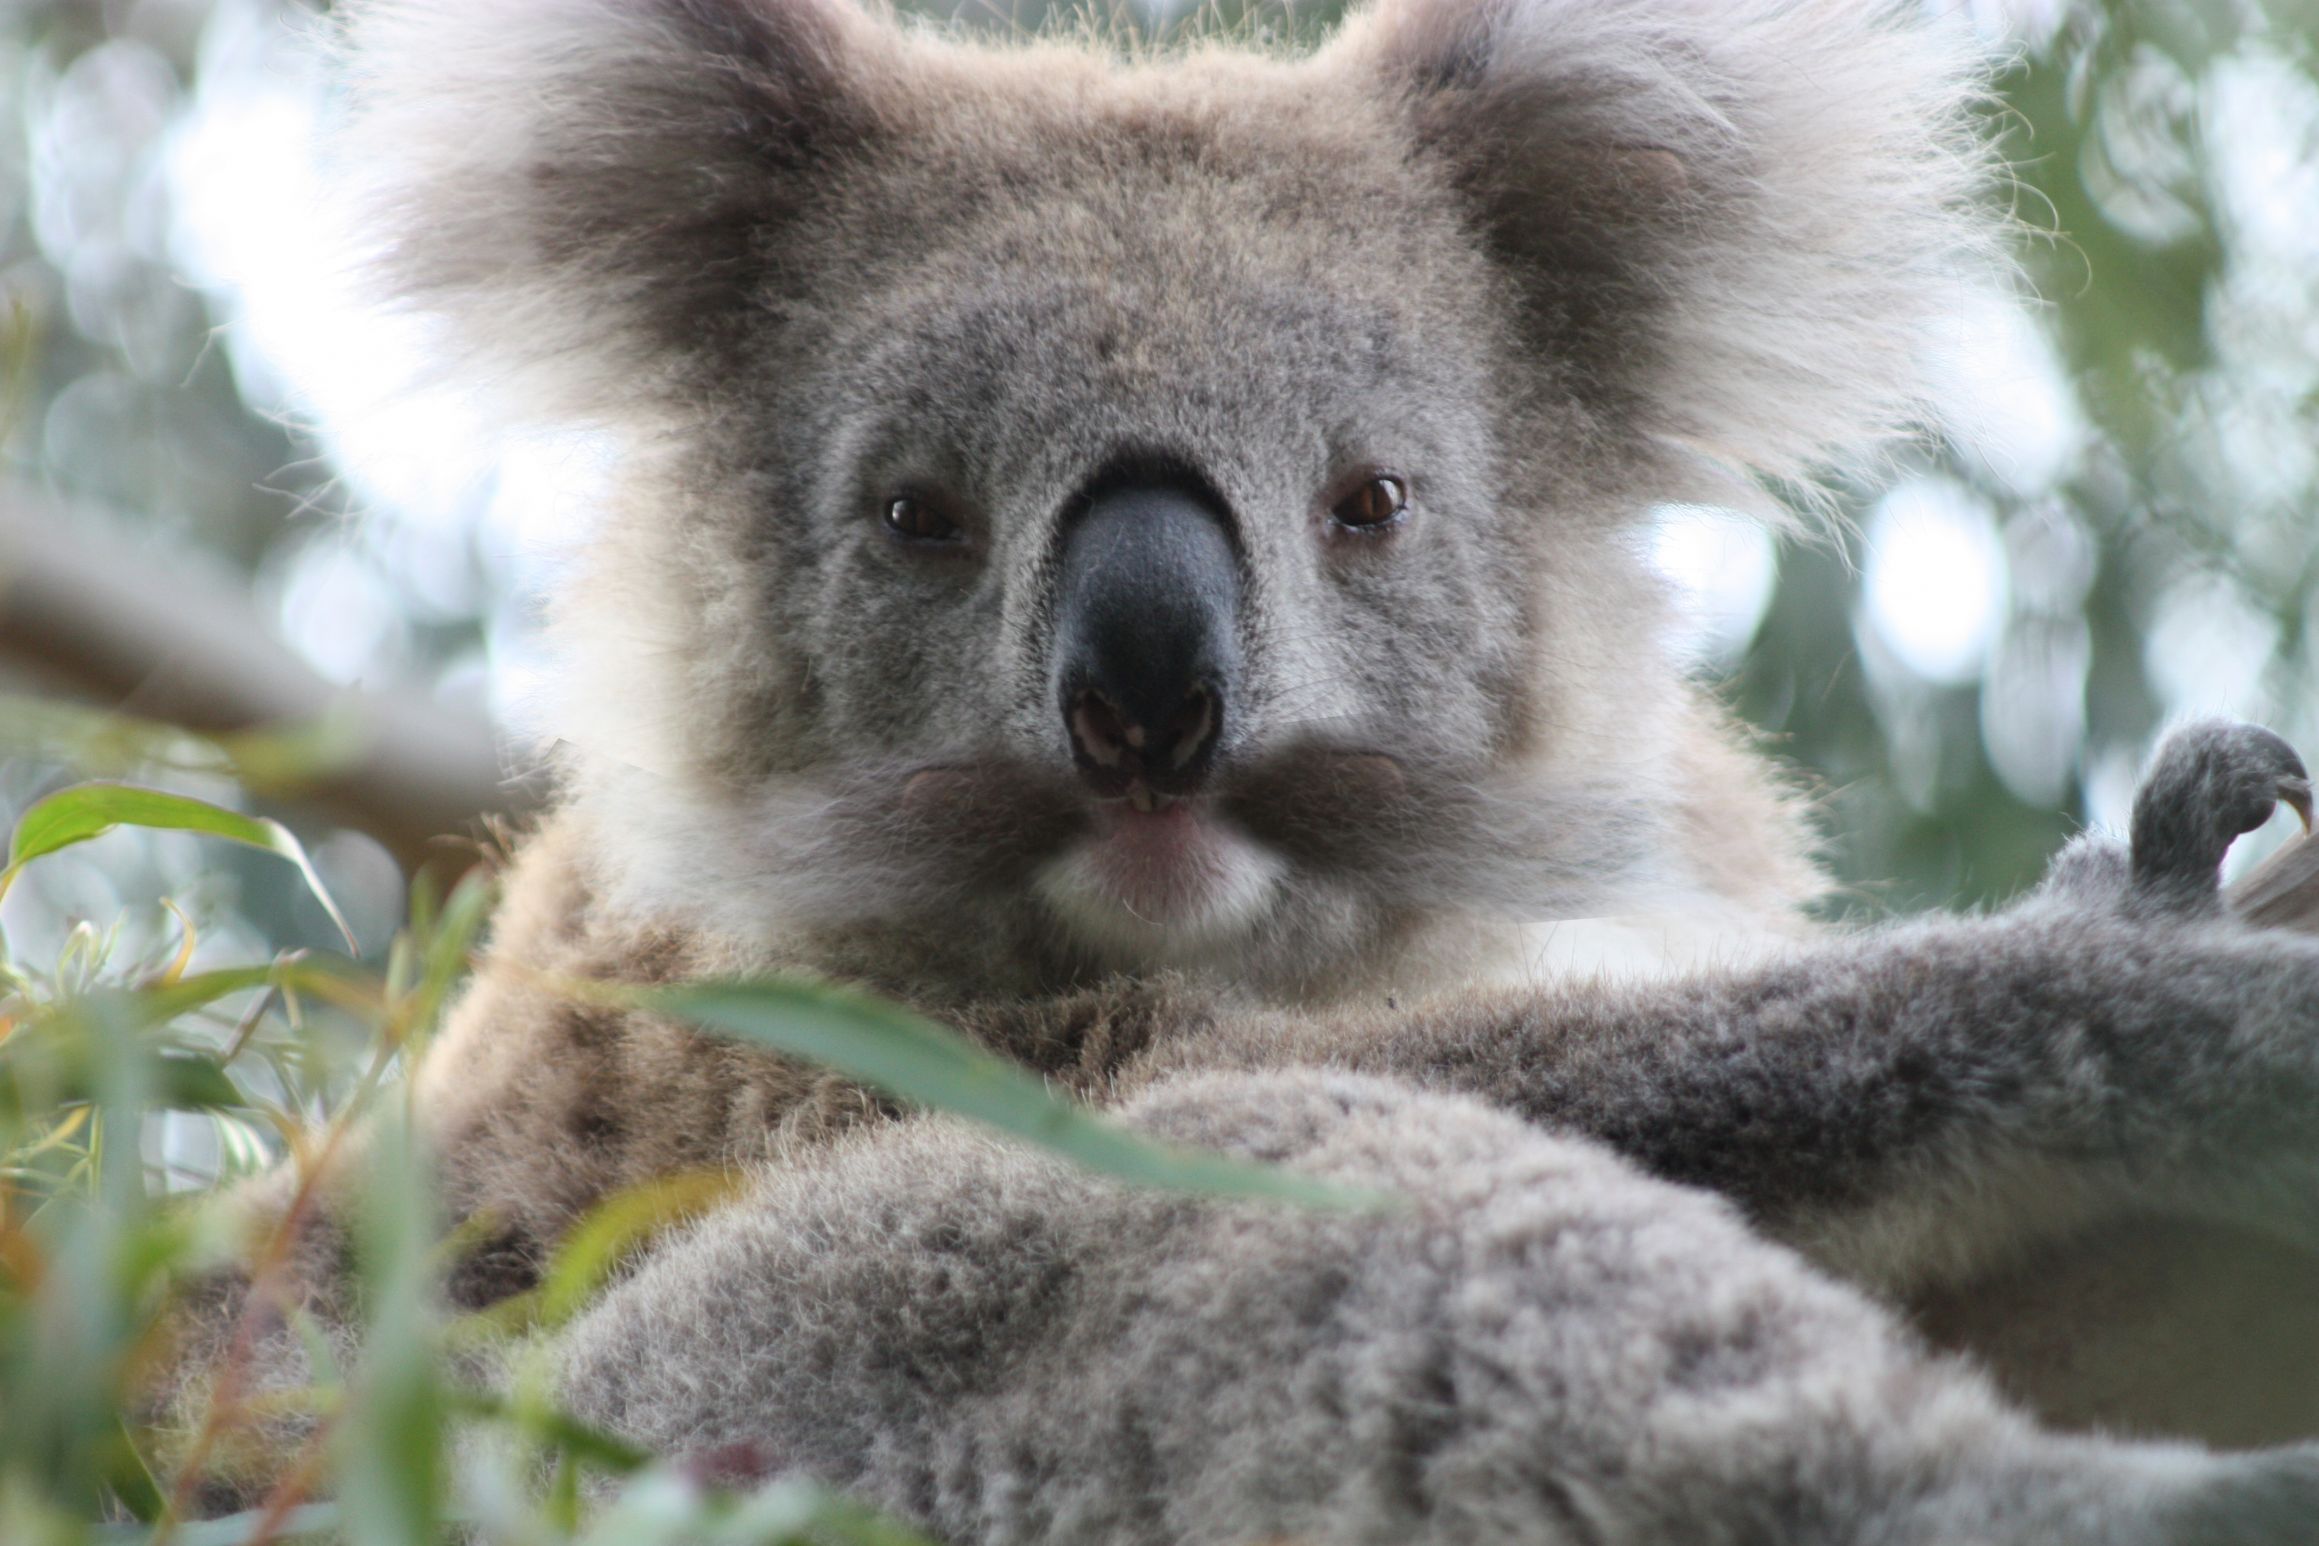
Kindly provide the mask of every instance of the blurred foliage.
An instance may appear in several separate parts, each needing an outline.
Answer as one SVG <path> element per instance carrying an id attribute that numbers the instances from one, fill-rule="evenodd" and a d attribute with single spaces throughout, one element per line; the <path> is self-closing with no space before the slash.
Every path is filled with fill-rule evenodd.
<path id="1" fill-rule="evenodd" d="M 1862 539 L 1786 553 L 1769 615 L 1736 674 L 1742 711 L 1828 782 L 1837 871 L 1879 906 L 1911 907 L 2005 895 L 2026 884 L 2058 843 L 2089 818 L 2121 827 L 2138 757 L 2166 719 L 2211 710 L 2267 720 L 2307 747 L 2319 739 L 2313 634 L 2319 585 L 2319 161 L 2318 8 L 2303 0 L 2011 6 L 2025 39 L 1996 113 L 2022 219 L 2036 232 L 2023 257 L 2077 422 L 2062 433 L 2067 456 L 2037 477 L 1964 450 L 1935 468 L 1985 507 L 2003 546 L 2011 600 L 1981 671 L 1959 685 L 1923 681 L 1892 660 L 1862 602 Z"/>
<path id="2" fill-rule="evenodd" d="M 287 952 L 268 961 L 192 973 L 196 926 L 173 908 L 181 939 L 141 959 L 83 923 L 45 966 L 0 951 L 0 1538 L 16 1546 L 94 1542 L 254 1543 L 308 1534 L 418 1546 L 457 1524 L 471 1541 L 642 1546 L 664 1542 L 903 1546 L 917 1536 L 829 1494 L 788 1482 L 739 1495 L 687 1473 L 685 1457 L 648 1457 L 554 1409 L 520 1338 L 565 1323 L 649 1237 L 729 1197 L 739 1181 L 724 1173 L 673 1176 L 612 1197 L 574 1227 L 533 1290 L 464 1316 L 442 1309 L 425 1287 L 437 1274 L 440 1226 L 394 1073 L 419 1055 L 465 970 L 492 895 L 487 871 L 474 868 L 443 898 L 423 879 L 379 970 Z M 1039 1082 L 959 1036 L 861 996 L 797 984 L 724 980 L 655 991 L 568 984 L 830 1064 L 902 1100 L 953 1111 L 1132 1183 L 1335 1206 L 1357 1200 L 1286 1173 L 1156 1145 L 1049 1094 Z M 309 1390 L 248 1395 L 248 1340 L 233 1337 L 203 1408 L 166 1427 L 139 1400 L 171 1353 L 164 1305 L 172 1287 L 222 1262 L 255 1263 L 260 1286 L 359 1125 L 365 1162 L 355 1227 L 362 1360 L 334 1367 L 321 1328 L 311 1328 L 321 1376 Z M 233 809 L 117 783 L 86 781 L 56 791 L 17 822 L 0 884 L 114 825 L 149 825 L 267 849 L 321 891 L 301 852 Z M 272 1488 L 261 1507 L 226 1520 L 186 1523 L 205 1461 L 282 1441 L 285 1410 L 312 1418 L 268 1459 Z M 252 1230 L 229 1183 L 286 1154 L 295 1200 Z M 172 1122 L 207 1127 L 216 1164 L 188 1177 L 156 1142 Z M 335 1040 L 317 1033 L 308 1007 L 331 1004 L 360 1034 Z M 479 1353 L 513 1370 L 509 1390 L 478 1384 Z M 606 1501 L 582 1520 L 583 1473 Z M 272 1302 L 261 1285 L 243 1318 Z"/>

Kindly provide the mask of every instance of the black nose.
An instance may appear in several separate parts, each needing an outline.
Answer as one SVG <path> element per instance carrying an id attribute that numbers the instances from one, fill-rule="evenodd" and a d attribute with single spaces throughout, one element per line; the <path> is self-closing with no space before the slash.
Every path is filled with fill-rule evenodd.
<path id="1" fill-rule="evenodd" d="M 1208 500 L 1178 487 L 1132 484 L 1096 492 L 1064 535 L 1059 567 L 1056 655 L 1060 710 L 1076 763 L 1098 794 L 1136 799 L 1188 793 L 1204 778 L 1224 731 L 1239 673 L 1240 566 L 1221 515 Z"/>

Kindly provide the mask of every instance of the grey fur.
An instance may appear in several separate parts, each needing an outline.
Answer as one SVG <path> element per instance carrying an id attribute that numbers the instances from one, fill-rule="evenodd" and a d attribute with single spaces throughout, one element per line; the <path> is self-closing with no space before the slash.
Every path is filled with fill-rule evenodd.
<path id="1" fill-rule="evenodd" d="M 2135 904 L 2147 910 L 2210 915 L 2222 910 L 2218 867 L 2234 839 L 2263 825 L 2282 802 L 2292 806 L 2308 830 L 2313 814 L 2311 781 L 2303 762 L 2284 740 L 2270 732 L 2225 721 L 2204 721 L 2179 728 L 2167 741 L 2156 764 L 2137 794 L 2132 820 L 2131 867 Z"/>
<path id="2" fill-rule="evenodd" d="M 1852 467 L 1921 414 L 1930 357 L 1961 288 L 1989 281 L 1989 223 L 1966 209 L 1983 169 L 1954 38 L 1887 5 L 1573 0 L 1397 4 L 1358 20 L 1313 59 L 1259 58 L 1208 47 L 1120 63 L 1056 42 L 990 48 L 907 31 L 834 0 L 378 0 L 353 9 L 349 173 L 370 183 L 383 283 L 448 323 L 445 364 L 520 415 L 598 420 L 628 440 L 623 490 L 585 575 L 557 604 L 568 669 L 549 729 L 569 746 L 573 807 L 594 819 L 607 889 L 643 913 L 784 946 L 809 927 L 929 919 L 1009 941 L 987 989 L 1170 966 L 1291 999 L 1323 980 L 1359 981 L 1443 910 L 1541 919 L 1661 913 L 1705 891 L 1770 924 L 1816 889 L 1796 826 L 1752 772 L 1696 777 L 1720 725 L 1661 656 L 1665 598 L 1631 549 L 1649 504 Z M 1052 874 L 1070 823 L 1026 822 L 1010 845 L 894 843 L 842 814 L 925 768 L 1012 790 L 1066 773 L 1044 651 L 1054 533 L 1075 492 L 1125 455 L 1192 467 L 1228 504 L 1252 571 L 1247 684 L 1225 771 L 1277 789 L 1289 760 L 1335 750 L 1400 756 L 1417 806 L 1490 817 L 1410 826 L 1394 808 L 1328 810 L 1330 864 L 1289 864 L 1213 927 L 1155 932 Z M 1416 499 L 1411 530 L 1374 550 L 1316 548 L 1315 499 L 1367 463 L 1400 469 Z M 967 515 L 975 549 L 958 563 L 908 563 L 878 541 L 877 502 L 930 484 Z"/>
<path id="3" fill-rule="evenodd" d="M 826 1161 L 776 1172 L 753 1202 L 670 1249 L 564 1339 L 564 1391 L 581 1412 L 665 1449 L 834 1478 L 959 1540 L 2103 1541 L 2303 1541 L 2319 1518 L 2319 1448 L 2221 1460 L 2190 1447 L 2055 1438 L 2024 1424 L 1963 1364 L 1929 1355 L 1884 1312 L 1775 1245 L 1896 1294 L 1984 1270 L 2025 1236 L 2149 1210 L 2241 1219 L 2310 1247 L 2319 1230 L 2319 941 L 2150 906 L 2136 882 L 2175 857 L 2085 844 L 2019 909 L 1988 919 L 1927 921 L 1817 950 L 1789 965 L 1665 986 L 1573 988 L 1342 1020 L 1234 1015 L 1154 1048 L 1121 1071 L 1122 1117 L 1163 1135 L 1401 1194 L 1407 1209 L 1378 1215 L 1281 1213 L 1118 1191 L 946 1123 L 922 1120 L 852 1139 Z M 2275 736 L 2208 723 L 2168 746 L 2145 790 L 2196 791 L 2217 762 L 2278 773 Z"/>
<path id="4" fill-rule="evenodd" d="M 1884 1312 L 1749 1234 L 1725 1204 L 1647 1179 L 1596 1145 L 1548 1136 L 1481 1103 L 1346 1074 L 1185 1077 L 1128 1104 L 1121 1115 L 1150 1132 L 1400 1194 L 1403 1209 L 1353 1214 L 1205 1205 L 1107 1186 L 946 1123 L 913 1122 L 771 1179 L 750 1209 L 664 1252 L 565 1339 L 564 1392 L 584 1413 L 672 1453 L 716 1455 L 727 1480 L 803 1470 L 899 1509 L 950 1541 L 1766 1544 L 2294 1541 L 2319 1512 L 2319 1448 L 2256 1462 L 2215 1461 L 2188 1445 L 2123 1445 L 2037 1431 L 1960 1361 L 1930 1358 Z"/>
<path id="5" fill-rule="evenodd" d="M 515 1289 L 585 1207 L 620 1185 L 703 1164 L 765 1164 L 764 1191 L 661 1252 L 559 1345 L 565 1393 L 587 1416 L 730 1473 L 814 1471 L 964 1540 L 2104 1541 L 2306 1540 L 2319 1489 L 2309 1450 L 2244 1457 L 2045 1433 L 1867 1299 L 1962 1286 L 2076 1232 L 2162 1210 L 2319 1246 L 2319 943 L 2249 929 L 2213 903 L 2221 847 L 2302 770 L 2260 733 L 2206 726 L 2160 761 L 2130 851 L 2084 843 L 2015 911 L 1793 947 L 1818 880 L 1795 803 L 1674 666 L 1636 534 L 1652 502 L 1859 466 L 1924 411 L 1929 351 L 1960 293 L 1993 280 L 1963 44 L 1912 5 L 1826 0 L 1385 0 L 1309 59 L 1194 49 L 1120 61 L 1072 44 L 974 45 L 821 0 L 365 0 L 351 9 L 350 171 L 370 181 L 384 285 L 445 323 L 445 367 L 521 416 L 596 421 L 623 440 L 621 484 L 584 572 L 558 601 L 566 801 L 520 855 L 489 961 L 415 1077 L 452 1213 L 500 1231 L 451 1281 L 472 1302 Z M 1213 498 L 1242 565 L 1241 681 L 1204 805 L 1216 853 L 1196 904 L 1148 911 L 1088 868 L 1105 812 L 1077 785 L 1054 702 L 1053 571 L 1077 496 L 1120 465 L 1169 468 Z M 788 1063 L 540 991 L 543 975 L 667 977 L 782 969 L 874 983 L 1151 1130 L 1402 1192 L 1397 1213 L 1270 1213 L 1112 1189 Z M 1556 968 L 1565 939 L 1706 942 L 1719 968 L 1650 982 Z M 1345 482 L 1382 469 L 1407 482 L 1410 518 L 1378 538 L 1328 524 Z M 887 541 L 877 516 L 897 493 L 943 501 L 967 536 L 938 555 Z"/>

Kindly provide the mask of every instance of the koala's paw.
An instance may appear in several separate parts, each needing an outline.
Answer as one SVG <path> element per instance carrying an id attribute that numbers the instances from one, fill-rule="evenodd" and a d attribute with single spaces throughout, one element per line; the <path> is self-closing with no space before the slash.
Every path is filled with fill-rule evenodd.
<path id="1" fill-rule="evenodd" d="M 2177 916 L 2220 909 L 2220 866 L 2234 839 L 2262 825 L 2283 800 L 2310 826 L 2312 818 L 2312 784 L 2303 762 L 2283 738 L 2259 726 L 2218 719 L 2188 725 L 2167 738 L 2136 794 L 2131 827 L 2131 895 L 2136 908 Z"/>

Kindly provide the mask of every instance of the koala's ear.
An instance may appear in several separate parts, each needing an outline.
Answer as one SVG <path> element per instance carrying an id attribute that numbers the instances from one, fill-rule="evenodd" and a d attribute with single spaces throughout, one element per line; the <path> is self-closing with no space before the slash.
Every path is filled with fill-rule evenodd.
<path id="1" fill-rule="evenodd" d="M 350 105 L 336 143 L 356 192 L 358 235 L 386 296 L 444 320 L 457 369 L 511 388 L 519 412 L 618 415 L 731 346 L 742 314 L 772 296 L 801 212 L 879 132 L 867 78 L 900 48 L 899 31 L 850 0 L 355 0 L 343 30 Z"/>
<path id="2" fill-rule="evenodd" d="M 1756 478 L 1805 484 L 1867 456 L 1932 417 L 1931 381 L 1960 308 L 2005 281 L 2000 222 L 1985 207 L 1991 162 L 1974 118 L 1981 96 L 1970 40 L 1897 0 L 1383 0 L 1331 46 L 1335 64 L 1381 80 L 1405 106 L 1423 151 L 1445 165 L 1525 299 L 1535 348 L 1581 394 L 1651 438 L 1689 448 Z"/>

